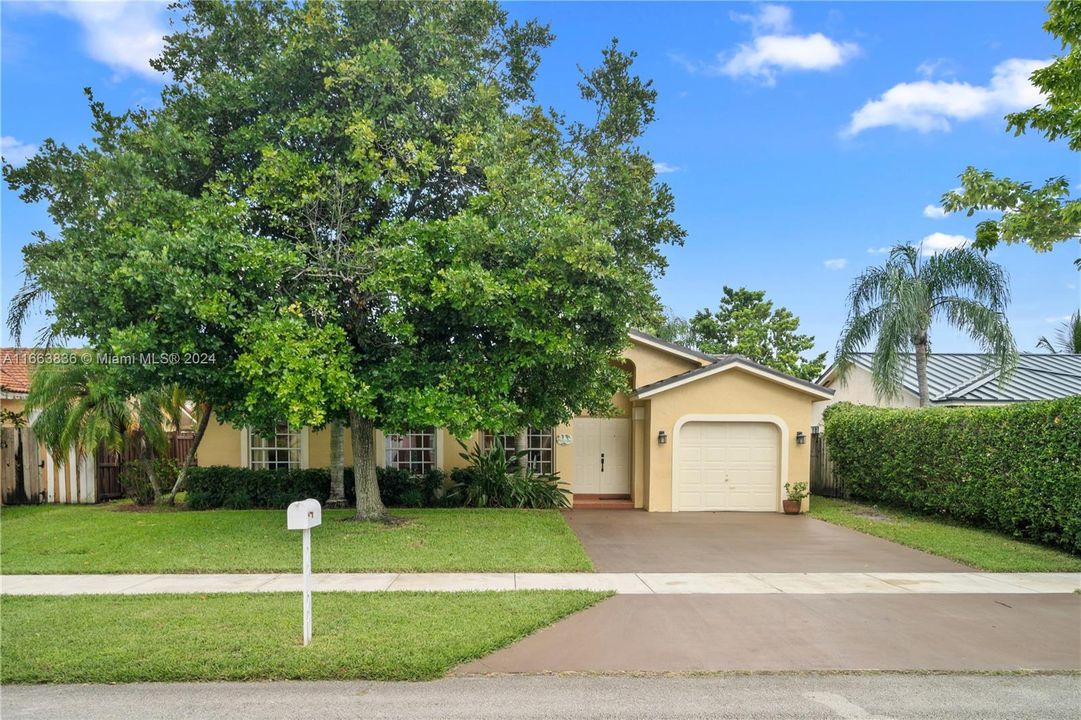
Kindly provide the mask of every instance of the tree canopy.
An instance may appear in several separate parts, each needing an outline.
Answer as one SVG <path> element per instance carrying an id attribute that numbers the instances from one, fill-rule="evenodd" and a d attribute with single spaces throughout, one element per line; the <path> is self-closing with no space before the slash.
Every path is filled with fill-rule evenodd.
<path id="1" fill-rule="evenodd" d="M 730 353 L 742 355 L 756 362 L 800 378 L 812 380 L 820 375 L 825 365 L 825 352 L 809 359 L 802 356 L 815 345 L 813 336 L 798 333 L 800 319 L 785 307 L 774 308 L 773 302 L 765 298 L 765 292 L 725 286 L 718 308 L 715 312 L 705 309 L 698 311 L 690 320 L 691 335 L 696 348 L 708 353 Z"/>
<path id="2" fill-rule="evenodd" d="M 984 220 L 977 225 L 974 247 L 986 251 L 1001 242 L 1007 244 L 1026 243 L 1039 252 L 1049 251 L 1057 243 L 1081 238 L 1081 199 L 1070 199 L 1070 180 L 1065 177 L 1053 177 L 1037 187 L 1031 182 L 996 176 L 993 172 L 969 166 L 961 175 L 961 189 L 944 193 L 942 200 L 944 209 L 949 212 L 964 212 L 970 217 L 979 210 L 995 210 L 1003 212 L 999 218 Z M 1030 130 L 1037 131 L 1049 141 L 1065 139 L 1069 150 L 1075 153 L 1081 152 L 1081 52 L 1081 4 L 1067 0 L 1054 0 L 1046 5 L 1049 17 L 1043 28 L 1058 38 L 1065 53 L 1046 66 L 1033 72 L 1031 79 L 1046 97 L 1045 103 L 1006 116 L 1007 130 L 1019 136 Z"/>
<path id="3" fill-rule="evenodd" d="M 652 281 L 666 268 L 662 245 L 681 242 L 684 233 L 672 219 L 673 197 L 636 143 L 654 117 L 655 90 L 631 72 L 634 53 L 623 53 L 614 40 L 579 83 L 581 99 L 595 107 L 594 123 L 572 122 L 535 104 L 531 87 L 542 50 L 553 37 L 539 22 L 512 23 L 495 3 L 366 3 L 325 1 L 302 4 L 193 2 L 182 4 L 184 19 L 153 65 L 170 76 L 160 108 L 113 115 L 93 101 L 96 143 L 73 150 L 51 141 L 23 168 L 4 167 L 8 181 L 28 201 L 47 200 L 58 234 L 41 234 L 25 251 L 27 286 L 10 319 L 17 327 L 32 300 L 49 299 L 53 331 L 119 352 L 172 352 L 182 348 L 214 354 L 215 365 L 139 368 L 126 378 L 130 393 L 176 381 L 213 405 L 221 418 L 266 428 L 277 418 L 299 426 L 346 418 L 353 429 L 359 515 L 381 516 L 371 448 L 356 445 L 375 425 L 392 431 L 438 424 L 456 433 L 556 424 L 583 410 L 605 410 L 624 379 L 612 363 L 626 342 L 626 330 L 658 311 Z"/>

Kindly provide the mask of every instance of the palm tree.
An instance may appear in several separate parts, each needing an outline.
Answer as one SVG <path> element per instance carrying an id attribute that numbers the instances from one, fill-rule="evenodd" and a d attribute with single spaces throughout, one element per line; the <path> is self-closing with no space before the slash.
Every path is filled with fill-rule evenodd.
<path id="1" fill-rule="evenodd" d="M 837 373 L 842 380 L 850 368 L 855 354 L 877 334 L 872 363 L 872 377 L 876 396 L 887 398 L 899 395 L 906 352 L 914 348 L 921 406 L 928 406 L 927 360 L 930 349 L 929 330 L 934 320 L 943 319 L 956 328 L 963 330 L 987 352 L 993 355 L 997 364 L 1005 373 L 1016 363 L 1017 351 L 1005 314 L 1009 298 L 1008 278 L 1004 270 L 977 251 L 967 248 L 949 250 L 923 259 L 919 248 L 907 244 L 894 246 L 885 264 L 868 268 L 854 281 L 848 298 L 849 315 L 836 351 Z"/>
<path id="2" fill-rule="evenodd" d="M 1052 353 L 1081 354 L 1081 310 L 1074 312 L 1067 320 L 1061 323 L 1059 328 L 1056 332 L 1056 339 L 1054 344 L 1045 335 L 1037 341 L 1037 347 L 1044 349 Z"/>
<path id="3" fill-rule="evenodd" d="M 92 362 L 74 364 L 48 364 L 39 366 L 32 375 L 26 405 L 30 411 L 40 411 L 30 425 L 38 439 L 43 442 L 58 463 L 73 449 L 79 452 L 94 453 L 100 445 L 116 453 L 135 444 L 153 490 L 155 502 L 160 502 L 162 496 L 160 484 L 153 467 L 153 459 L 167 447 L 168 437 L 164 425 L 167 418 L 176 410 L 171 409 L 172 389 L 153 390 L 131 398 L 117 392 L 105 367 Z"/>

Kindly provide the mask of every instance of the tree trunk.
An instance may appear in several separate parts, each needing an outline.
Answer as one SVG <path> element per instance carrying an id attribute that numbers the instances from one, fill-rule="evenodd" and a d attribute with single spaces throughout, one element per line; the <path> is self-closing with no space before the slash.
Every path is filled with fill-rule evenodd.
<path id="1" fill-rule="evenodd" d="M 927 407 L 929 404 L 929 394 L 927 378 L 928 341 L 926 331 L 915 339 L 915 351 L 916 369 L 919 393 L 919 403 L 920 407 Z"/>
<path id="2" fill-rule="evenodd" d="M 155 457 L 154 452 L 144 435 L 140 441 L 141 449 L 140 455 L 143 466 L 153 491 L 154 505 L 162 503 L 162 493 L 154 465 Z"/>
<path id="3" fill-rule="evenodd" d="M 517 433 L 515 452 L 521 452 L 526 450 L 528 446 L 528 428 L 524 428 Z M 524 477 L 527 473 L 529 460 L 528 455 L 523 454 L 519 456 L 518 465 L 518 474 Z"/>
<path id="4" fill-rule="evenodd" d="M 194 461 L 199 446 L 207 428 L 212 411 L 212 406 L 206 404 L 202 410 L 199 422 L 190 447 L 179 471 L 177 479 L 165 500 L 171 505 L 175 504 L 175 498 L 178 492 L 182 489 L 187 478 L 188 472 Z"/>
<path id="5" fill-rule="evenodd" d="M 356 493 L 356 519 L 384 521 L 387 516 L 379 492 L 374 451 L 374 437 L 375 427 L 373 421 L 350 410 L 351 445 L 353 457 L 354 480 Z"/>
<path id="6" fill-rule="evenodd" d="M 330 473 L 331 479 L 329 496 L 326 505 L 328 507 L 343 507 L 347 504 L 344 492 L 344 434 L 342 422 L 335 421 L 330 424 L 330 460 L 331 464 Z"/>

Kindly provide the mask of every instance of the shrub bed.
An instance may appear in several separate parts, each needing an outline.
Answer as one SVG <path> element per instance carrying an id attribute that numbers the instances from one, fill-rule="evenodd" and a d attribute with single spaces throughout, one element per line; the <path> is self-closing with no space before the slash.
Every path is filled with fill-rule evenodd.
<path id="1" fill-rule="evenodd" d="M 1063 399 L 995 407 L 888 409 L 840 403 L 827 410 L 824 424 L 829 453 L 846 489 L 856 498 L 909 508 L 918 512 L 946 516 L 1081 553 L 1081 396 Z"/>
<path id="2" fill-rule="evenodd" d="M 330 493 L 330 473 L 328 468 L 285 470 L 260 470 L 223 466 L 191 467 L 187 481 L 188 492 L 187 501 L 188 507 L 198 510 L 215 508 L 238 509 L 261 508 L 284 508 L 292 502 L 307 498 L 313 498 L 325 503 Z M 381 497 L 385 505 L 392 507 L 429 507 L 442 503 L 439 494 L 445 476 L 437 469 L 416 477 L 405 470 L 377 467 Z M 344 482 L 346 499 L 351 504 L 356 501 L 352 468 L 346 468 Z"/>

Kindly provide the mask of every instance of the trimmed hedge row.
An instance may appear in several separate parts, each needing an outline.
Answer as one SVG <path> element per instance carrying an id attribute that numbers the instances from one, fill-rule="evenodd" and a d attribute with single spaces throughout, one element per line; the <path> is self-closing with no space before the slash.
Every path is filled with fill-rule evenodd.
<path id="1" fill-rule="evenodd" d="M 1081 396 L 1063 399 L 993 407 L 890 409 L 840 403 L 827 409 L 824 426 L 830 456 L 847 490 L 856 498 L 909 508 L 926 514 L 938 514 L 1081 553 Z"/>
<path id="2" fill-rule="evenodd" d="M 328 468 L 288 470 L 260 470 L 223 466 L 191 467 L 187 481 L 187 504 L 189 508 L 199 510 L 216 508 L 237 509 L 262 508 L 283 508 L 297 500 L 313 498 L 325 504 L 330 492 L 330 473 Z M 392 507 L 420 507 L 438 504 L 437 492 L 443 485 L 445 475 L 436 469 L 420 476 L 414 476 L 405 470 L 377 467 L 381 498 L 385 505 Z M 350 505 L 356 501 L 352 469 L 346 468 L 344 482 L 345 495 Z"/>

